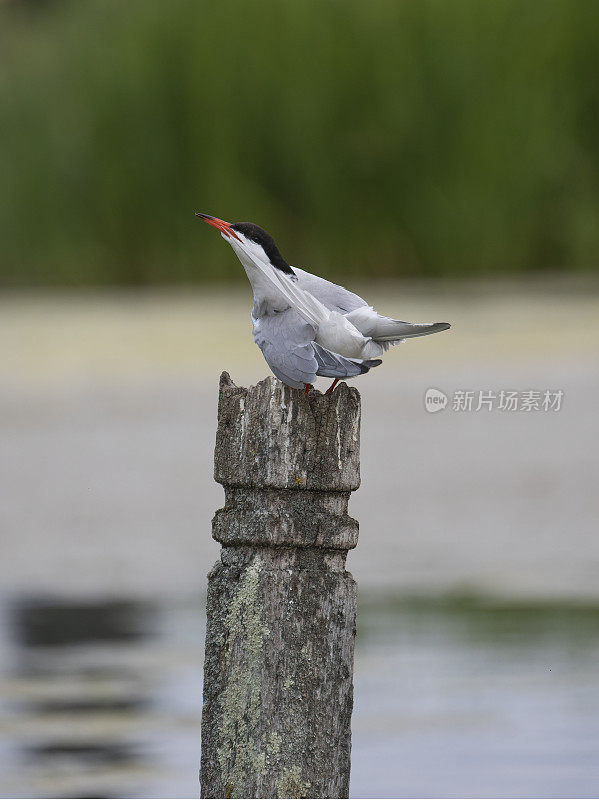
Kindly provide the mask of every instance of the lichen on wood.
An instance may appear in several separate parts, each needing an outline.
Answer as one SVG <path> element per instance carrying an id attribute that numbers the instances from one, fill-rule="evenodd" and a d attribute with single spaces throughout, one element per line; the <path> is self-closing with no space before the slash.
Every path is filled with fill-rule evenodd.
<path id="1" fill-rule="evenodd" d="M 266 765 L 265 752 L 249 733 L 258 723 L 260 700 L 260 677 L 261 657 L 265 638 L 269 633 L 268 627 L 263 623 L 258 598 L 258 587 L 259 573 L 263 563 L 257 557 L 246 571 L 237 586 L 224 622 L 224 657 L 230 661 L 231 665 L 226 684 L 220 695 L 221 718 L 219 739 L 221 743 L 217 751 L 223 784 L 241 785 L 244 773 L 256 771 L 264 772 Z M 235 647 L 243 647 L 243 657 L 234 656 Z"/>

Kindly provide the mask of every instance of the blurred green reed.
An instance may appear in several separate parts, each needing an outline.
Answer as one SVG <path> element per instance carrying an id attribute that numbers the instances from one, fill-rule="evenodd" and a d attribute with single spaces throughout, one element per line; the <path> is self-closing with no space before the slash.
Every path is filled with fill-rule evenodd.
<path id="1" fill-rule="evenodd" d="M 254 220 L 272 232 L 289 261 L 337 278 L 353 275 L 399 276 L 478 275 L 552 268 L 591 269 L 599 262 L 599 4 L 593 0 L 288 0 L 85 0 L 34 2 L 0 2 L 0 279 L 4 285 L 149 283 L 224 278 L 240 274 L 240 267 L 216 234 L 193 217 L 195 209 L 233 221 Z"/>

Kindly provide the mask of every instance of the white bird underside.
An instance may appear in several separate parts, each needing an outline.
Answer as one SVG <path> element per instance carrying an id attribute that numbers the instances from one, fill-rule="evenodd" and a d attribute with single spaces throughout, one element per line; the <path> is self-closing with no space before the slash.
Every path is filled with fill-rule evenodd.
<path id="1" fill-rule="evenodd" d="M 314 382 L 316 377 L 348 378 L 364 373 L 382 362 L 377 358 L 391 345 L 412 337 L 425 335 L 448 329 L 448 323 L 409 323 L 381 316 L 359 296 L 338 285 L 293 266 L 293 275 L 289 275 L 272 265 L 260 250 L 244 238 L 235 241 L 228 239 L 243 265 L 253 288 L 255 302 L 252 314 L 254 339 L 274 374 L 287 385 L 298 389 Z"/>

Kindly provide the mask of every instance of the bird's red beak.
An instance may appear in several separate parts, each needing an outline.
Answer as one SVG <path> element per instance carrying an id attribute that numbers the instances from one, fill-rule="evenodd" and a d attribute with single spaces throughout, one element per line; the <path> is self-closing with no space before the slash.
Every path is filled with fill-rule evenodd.
<path id="1" fill-rule="evenodd" d="M 200 217 L 206 222 L 216 228 L 222 233 L 239 241 L 241 241 L 232 228 L 230 223 L 215 217 L 201 213 L 196 212 L 196 216 Z"/>

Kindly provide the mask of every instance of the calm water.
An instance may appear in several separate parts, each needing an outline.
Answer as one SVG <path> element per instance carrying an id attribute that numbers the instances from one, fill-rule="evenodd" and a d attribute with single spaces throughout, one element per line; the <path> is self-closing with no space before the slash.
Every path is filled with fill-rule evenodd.
<path id="1" fill-rule="evenodd" d="M 362 603 L 356 659 L 352 797 L 448 796 L 453 797 L 594 797 L 599 787 L 599 609 L 552 607 L 490 607 L 467 598 L 443 603 L 375 601 Z M 63 602 L 19 598 L 5 604 L 5 669 L 2 682 L 2 743 L 0 751 L 3 796 L 102 797 L 196 797 L 200 736 L 203 607 L 200 601 L 162 605 L 124 600 Z"/>

